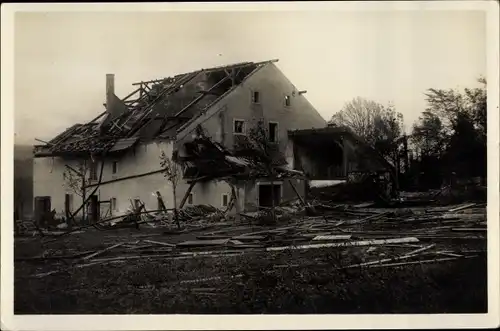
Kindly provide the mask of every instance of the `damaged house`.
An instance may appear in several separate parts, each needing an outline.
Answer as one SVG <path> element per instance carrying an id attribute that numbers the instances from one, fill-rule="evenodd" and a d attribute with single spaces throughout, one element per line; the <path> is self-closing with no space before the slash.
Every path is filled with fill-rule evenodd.
<path id="1" fill-rule="evenodd" d="M 106 78 L 106 111 L 86 124 L 76 124 L 44 144 L 35 146 L 34 179 L 35 214 L 38 220 L 50 210 L 61 216 L 78 211 L 76 218 L 85 216 L 92 221 L 108 215 L 119 215 L 125 213 L 135 204 L 144 204 L 147 210 L 161 210 L 160 192 L 165 208 L 174 208 L 172 184 L 166 180 L 160 166 L 160 156 L 162 152 L 171 157 L 176 150 L 181 157 L 186 144 L 196 139 L 200 127 L 210 140 L 230 150 L 234 147 L 238 138 L 243 136 L 259 122 L 264 123 L 270 141 L 275 142 L 284 152 L 288 143 L 288 130 L 319 128 L 325 127 L 326 122 L 304 96 L 305 91 L 299 91 L 284 75 L 275 64 L 277 59 L 258 63 L 248 62 L 221 67 L 199 70 L 163 79 L 134 83 L 135 90 L 124 98 L 116 97 L 114 90 L 114 75 L 108 74 Z M 186 205 L 208 204 L 218 208 L 227 206 L 231 197 L 232 189 L 228 183 L 220 180 L 202 181 L 193 186 L 187 175 L 178 184 L 176 198 L 178 205 L 183 199 Z M 268 181 L 255 178 L 237 187 L 238 207 L 242 210 L 256 209 L 260 205 L 269 205 L 272 197 L 278 201 L 293 198 L 296 194 L 286 181 L 275 181 L 272 186 Z M 305 190 L 303 180 L 295 179 L 299 191 Z M 77 210 L 84 200 L 88 201 L 87 207 Z"/>
<path id="2" fill-rule="evenodd" d="M 44 144 L 35 146 L 34 181 L 35 218 L 40 224 L 52 210 L 59 216 L 75 215 L 75 219 L 84 218 L 92 222 L 105 217 L 122 215 L 133 209 L 144 206 L 149 211 L 174 208 L 174 195 L 177 206 L 194 205 L 209 205 L 222 209 L 234 206 L 234 211 L 251 211 L 292 199 L 305 194 L 308 186 L 304 174 L 313 180 L 346 179 L 368 159 L 377 160 L 369 163 L 369 168 L 388 167 L 371 154 L 364 151 L 350 133 L 326 126 L 326 122 L 304 96 L 305 91 L 298 90 L 275 65 L 276 60 L 255 63 L 249 62 L 194 71 L 163 79 L 134 83 L 135 90 L 123 98 L 116 97 L 114 90 L 114 75 L 106 74 L 106 110 L 88 123 L 74 125 Z M 250 164 L 256 160 L 243 150 L 234 152 L 256 126 L 264 127 L 265 139 L 281 150 L 283 162 L 275 166 L 276 173 L 270 181 L 261 165 Z M 176 164 L 182 164 L 181 178 L 175 186 L 165 178 L 160 159 L 162 153 L 170 158 L 175 156 Z"/>

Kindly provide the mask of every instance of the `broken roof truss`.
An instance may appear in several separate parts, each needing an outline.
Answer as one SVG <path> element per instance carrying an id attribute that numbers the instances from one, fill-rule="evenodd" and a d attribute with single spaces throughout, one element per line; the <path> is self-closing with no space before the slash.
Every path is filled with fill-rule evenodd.
<path id="1" fill-rule="evenodd" d="M 35 150 L 35 156 L 97 155 L 107 152 L 122 152 L 133 146 L 137 141 L 159 138 L 173 139 L 183 125 L 199 116 L 236 87 L 251 74 L 264 65 L 277 60 L 260 62 L 246 62 L 225 66 L 199 70 L 161 79 L 137 82 L 131 85 L 138 86 L 132 93 L 121 99 L 117 98 L 113 92 L 111 98 L 107 98 L 106 110 L 87 124 L 76 124 L 66 130 L 44 145 L 37 146 Z M 121 144 L 121 148 L 113 147 L 117 144 Z"/>

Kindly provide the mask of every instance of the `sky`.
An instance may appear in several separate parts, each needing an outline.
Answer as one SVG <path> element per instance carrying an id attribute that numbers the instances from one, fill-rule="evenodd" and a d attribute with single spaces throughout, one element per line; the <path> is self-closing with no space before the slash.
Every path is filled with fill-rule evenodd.
<path id="1" fill-rule="evenodd" d="M 35 138 L 48 140 L 72 124 L 88 122 L 104 110 L 105 90 L 105 74 L 115 73 L 115 92 L 121 98 L 133 90 L 132 82 L 165 77 L 212 66 L 248 61 L 280 60 L 276 64 L 298 89 L 307 91 L 306 97 L 327 121 L 347 102 L 358 96 L 386 104 L 390 102 L 403 114 L 407 131 L 426 107 L 424 91 L 429 88 L 460 88 L 477 86 L 477 77 L 486 76 L 486 16 L 484 11 L 402 11 L 342 12 L 330 10 L 314 11 L 294 11 L 184 12 L 30 12 L 16 13 L 14 44 L 14 90 L 15 142 L 19 144 L 36 144 Z"/>

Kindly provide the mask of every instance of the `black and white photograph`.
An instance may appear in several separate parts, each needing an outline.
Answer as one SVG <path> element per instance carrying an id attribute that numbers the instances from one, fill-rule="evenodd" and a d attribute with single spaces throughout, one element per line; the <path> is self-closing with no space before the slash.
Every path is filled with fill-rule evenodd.
<path id="1" fill-rule="evenodd" d="M 498 1 L 445 1 L 337 2 L 230 3 L 12 4 L 2 6 L 2 29 L 9 24 L 9 44 L 2 30 L 2 326 L 7 330 L 40 330 L 64 319 L 64 329 L 270 329 L 263 321 L 253 327 L 231 317 L 276 317 L 272 325 L 282 328 L 305 327 L 304 322 L 284 322 L 291 314 L 297 319 L 318 317 L 316 328 L 352 328 L 365 318 L 365 325 L 381 325 L 398 316 L 411 316 L 399 328 L 415 328 L 419 318 L 434 317 L 431 329 L 451 320 L 451 325 L 491 327 L 499 326 L 498 91 Z M 160 325 L 137 324 L 147 316 L 164 315 Z M 51 314 L 46 326 L 34 320 Z M 92 315 L 110 319 L 99 325 Z M 336 324 L 335 316 L 348 316 L 342 324 Z M 178 324 L 167 324 L 170 315 Z M 70 322 L 69 315 L 82 317 Z"/>

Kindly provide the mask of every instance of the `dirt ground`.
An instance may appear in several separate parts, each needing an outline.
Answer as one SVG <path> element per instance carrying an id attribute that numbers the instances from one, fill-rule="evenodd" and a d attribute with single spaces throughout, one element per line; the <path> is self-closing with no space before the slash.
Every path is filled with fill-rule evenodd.
<path id="1" fill-rule="evenodd" d="M 92 229 L 80 233 L 63 236 L 53 242 L 43 244 L 40 237 L 18 237 L 15 241 L 15 267 L 14 306 L 16 314 L 158 314 L 181 313 L 199 314 L 212 313 L 296 313 L 334 313 L 487 313 L 487 283 L 486 240 L 469 237 L 452 237 L 448 234 L 425 236 L 422 230 L 388 227 L 386 223 L 379 226 L 361 226 L 362 238 L 353 240 L 375 239 L 379 237 L 406 237 L 411 233 L 420 238 L 419 246 L 409 244 L 354 247 L 329 247 L 309 249 L 288 249 L 276 251 L 248 247 L 244 249 L 233 247 L 200 247 L 136 246 L 138 241 L 149 240 L 172 245 L 204 235 L 214 235 L 216 228 L 195 229 L 179 234 L 167 234 L 162 228 L 118 229 L 99 231 Z M 350 268 L 350 266 L 387 257 L 400 256 L 412 249 L 432 245 L 450 256 L 472 252 L 463 258 L 423 263 Z M 233 237 L 248 232 L 268 230 L 284 226 L 248 226 L 231 226 Z M 275 245 L 288 245 L 299 238 L 288 233 L 286 237 L 271 239 Z M 89 254 L 120 243 L 128 243 L 101 254 L 93 259 L 85 259 Z M 195 255 L 193 252 L 216 250 L 214 254 Z M 356 234 L 354 227 L 338 232 Z M 444 226 L 433 224 L 425 233 Z M 339 219 L 332 214 L 325 222 Z M 73 255 L 65 259 L 59 257 Z"/>

